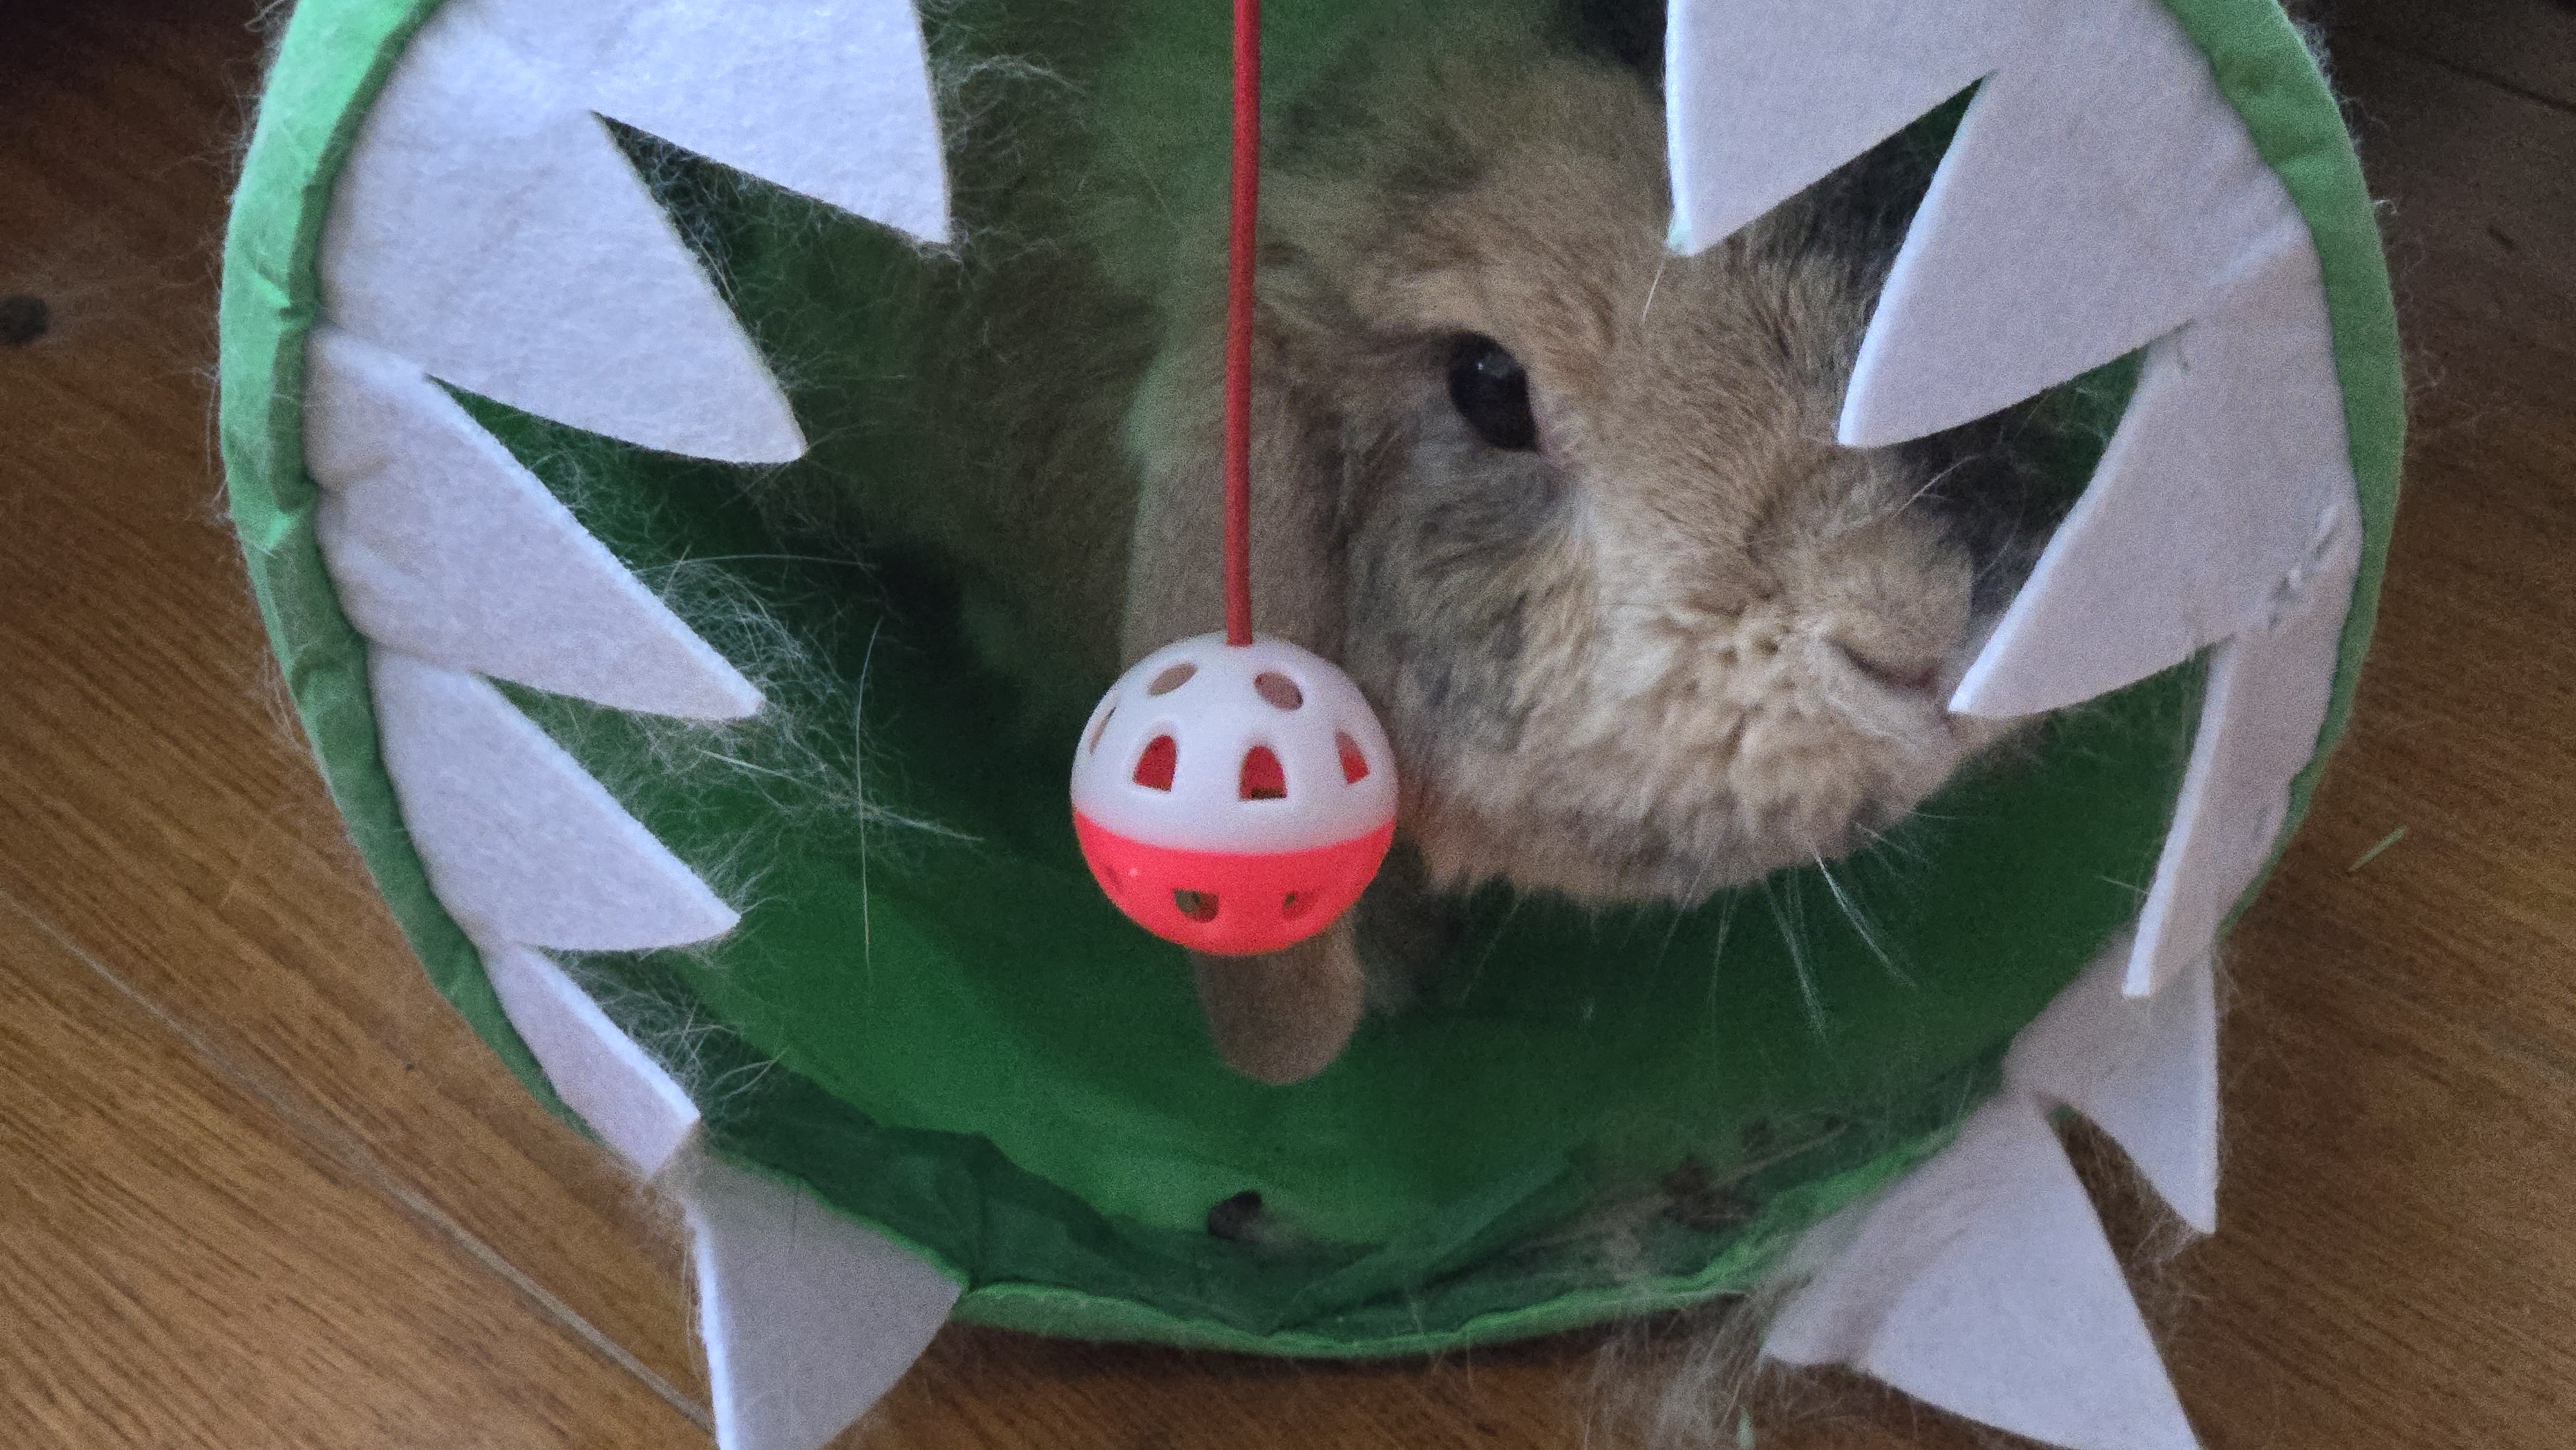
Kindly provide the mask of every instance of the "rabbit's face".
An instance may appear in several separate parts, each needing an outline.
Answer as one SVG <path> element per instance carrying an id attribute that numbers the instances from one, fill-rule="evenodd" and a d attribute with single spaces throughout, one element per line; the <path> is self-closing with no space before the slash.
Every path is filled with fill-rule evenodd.
<path id="1" fill-rule="evenodd" d="M 1660 112 L 1643 85 L 1606 65 L 1521 61 L 1481 87 L 1474 63 L 1301 160 L 1294 151 L 1268 186 L 1264 350 L 1328 460 L 1345 571 L 1340 613 L 1344 662 L 1385 713 L 1407 784 L 1405 823 L 1437 879 L 1454 885 L 1497 877 L 1586 899 L 1693 899 L 1783 866 L 1843 854 L 1907 814 L 1993 732 L 1944 711 L 1976 632 L 1971 587 L 1983 559 L 1930 495 L 1930 469 L 1895 452 L 1843 449 L 1832 441 L 1841 391 L 1883 259 L 1855 259 L 1778 220 L 1689 259 L 1668 254 Z"/>

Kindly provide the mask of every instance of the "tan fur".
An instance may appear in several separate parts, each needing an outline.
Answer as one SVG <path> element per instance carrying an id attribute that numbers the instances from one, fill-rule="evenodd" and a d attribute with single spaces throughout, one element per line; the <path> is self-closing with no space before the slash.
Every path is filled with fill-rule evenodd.
<path id="1" fill-rule="evenodd" d="M 1216 1048 L 1233 1069 L 1262 1082 L 1280 1086 L 1310 1078 L 1330 1064 L 1361 1019 L 1363 996 L 1361 977 L 1346 924 L 1282 952 L 1249 958 L 1195 957 L 1194 966 L 1198 992 Z"/>
<path id="2" fill-rule="evenodd" d="M 1519 47 L 1431 44 L 1354 76 L 1339 109 L 1276 141 L 1265 177 L 1255 471 L 1258 627 L 1340 659 L 1385 715 L 1404 784 L 1400 827 L 1441 889 L 1495 880 L 1593 902 L 1681 902 L 1863 844 L 1938 787 L 1992 732 L 1941 708 L 1968 656 L 1972 571 L 1968 550 L 1912 498 L 1924 481 L 1891 455 L 1835 446 L 1833 422 L 1876 275 L 1797 242 L 1781 218 L 1690 259 L 1668 254 L 1661 109 L 1640 79 L 1606 64 Z M 1123 644 L 1128 658 L 1218 624 L 1217 351 L 1222 322 L 1211 218 L 1209 268 L 1177 282 L 1166 300 L 1166 341 L 1125 427 L 1142 475 Z M 1202 966 L 1202 997 L 1227 1060 L 1267 1081 L 1329 1063 L 1353 1025 L 1359 958 L 1348 921 L 1289 961 Z M 1535 455 L 1488 448 L 1460 421 L 1445 392 L 1447 347 L 1462 332 L 1494 337 L 1527 367 L 1543 446 Z"/>

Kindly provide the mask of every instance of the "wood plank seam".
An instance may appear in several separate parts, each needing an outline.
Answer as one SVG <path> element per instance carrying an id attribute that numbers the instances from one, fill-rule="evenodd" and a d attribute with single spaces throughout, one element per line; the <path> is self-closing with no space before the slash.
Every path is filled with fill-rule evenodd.
<path id="1" fill-rule="evenodd" d="M 122 978 L 102 959 L 1 887 L 0 906 L 5 906 L 148 1015 L 201 1062 L 275 1116 L 306 1145 L 396 1205 L 514 1289 L 540 1313 L 570 1331 L 596 1353 L 631 1376 L 705 1432 L 714 1433 L 711 1413 L 482 1239 L 383 1167 L 361 1143 L 296 1102 L 292 1095 L 235 1063 L 206 1037 Z"/>
<path id="2" fill-rule="evenodd" d="M 2473 84 L 2488 86 L 2507 94 L 2564 114 L 2576 115 L 2576 104 L 2532 89 L 2505 78 L 2435 53 L 2410 48 L 2364 32 L 2337 37 L 2337 49 L 2360 49 L 2433 67 Z"/>

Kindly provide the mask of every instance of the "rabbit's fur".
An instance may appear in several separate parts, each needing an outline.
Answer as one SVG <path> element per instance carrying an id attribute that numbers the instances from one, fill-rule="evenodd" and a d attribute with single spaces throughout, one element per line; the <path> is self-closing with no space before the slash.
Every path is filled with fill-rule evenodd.
<path id="1" fill-rule="evenodd" d="M 1361 922 L 1388 923 L 1376 975 L 1400 998 L 1410 898 L 1496 881 L 1591 902 L 1690 902 L 1782 867 L 1844 854 L 1909 812 L 1996 732 L 1942 708 L 1980 633 L 2046 531 L 2008 465 L 1955 445 L 1854 451 L 1832 441 L 1852 354 L 1926 168 L 1901 156 L 1864 161 L 1744 232 L 1689 259 L 1671 255 L 1661 105 L 1652 76 L 1591 45 L 1547 7 L 1497 7 L 1462 23 L 1366 36 L 1274 115 L 1263 175 L 1255 392 L 1253 561 L 1257 627 L 1340 661 L 1378 708 L 1395 747 L 1402 786 L 1397 864 L 1367 907 L 1291 952 L 1198 964 L 1212 1034 L 1230 1064 L 1267 1082 L 1297 1081 L 1337 1056 L 1363 1008 Z M 1218 627 L 1224 198 L 1153 198 L 1172 243 L 1148 266 L 1106 233 L 1141 214 L 1106 181 L 1086 205 L 1103 286 L 1147 295 L 1150 361 L 1131 385 L 1094 375 L 1066 395 L 1068 410 L 1123 399 L 1122 449 L 1088 471 L 1059 457 L 1022 511 L 1044 510 L 1038 526 L 982 530 L 1015 541 L 1061 534 L 1042 560 L 1024 543 L 985 571 L 1030 631 L 1062 631 L 1066 601 L 1101 597 L 1120 543 L 1097 532 L 1128 529 L 1119 658 Z M 1449 367 L 1469 336 L 1494 339 L 1525 367 L 1538 446 L 1514 451 L 1481 439 L 1451 400 Z"/>
<path id="2" fill-rule="evenodd" d="M 1340 660 L 1380 710 L 1399 757 L 1400 825 L 1435 891 L 1495 880 L 1593 902 L 1692 901 L 1782 867 L 1841 855 L 1908 813 L 1998 728 L 1942 709 L 1976 634 L 1981 534 L 1930 498 L 1934 465 L 1915 453 L 1840 448 L 1831 440 L 1848 365 L 1896 235 L 1859 197 L 1815 197 L 1694 258 L 1670 255 L 1660 103 L 1635 72 L 1575 52 L 1406 46 L 1364 63 L 1333 112 L 1303 115 L 1273 149 L 1264 179 L 1254 447 L 1257 626 Z M 1168 333 L 1125 427 L 1144 484 L 1128 578 L 1127 657 L 1218 624 L 1220 290 L 1210 265 L 1166 297 Z M 1202 962 L 1201 995 L 1228 1060 L 1262 1078 L 1293 1081 L 1329 1063 L 1358 1017 L 1361 975 L 1353 919 L 1277 959 Z M 1479 439 L 1452 403 L 1444 377 L 1455 337 L 1493 337 L 1526 367 L 1540 447 L 1506 452 Z"/>

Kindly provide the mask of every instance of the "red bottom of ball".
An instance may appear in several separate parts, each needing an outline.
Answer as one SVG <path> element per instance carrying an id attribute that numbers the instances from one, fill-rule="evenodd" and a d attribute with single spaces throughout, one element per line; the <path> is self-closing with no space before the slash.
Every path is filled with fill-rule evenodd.
<path id="1" fill-rule="evenodd" d="M 1240 956 L 1278 951 L 1321 932 L 1354 904 L 1375 875 L 1392 841 L 1393 822 L 1361 837 L 1319 848 L 1275 854 L 1225 853 L 1153 846 L 1114 834 L 1076 810 L 1075 825 L 1083 854 L 1101 888 L 1126 915 L 1158 936 L 1203 953 Z"/>

